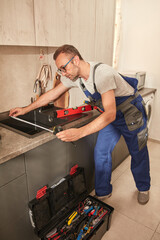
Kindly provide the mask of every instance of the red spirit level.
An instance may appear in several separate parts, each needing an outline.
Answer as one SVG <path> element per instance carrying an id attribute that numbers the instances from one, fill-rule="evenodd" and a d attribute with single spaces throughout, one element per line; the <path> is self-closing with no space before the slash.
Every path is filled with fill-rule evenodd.
<path id="1" fill-rule="evenodd" d="M 56 116 L 57 118 L 61 118 L 67 116 L 73 115 L 85 112 L 90 111 L 94 109 L 95 109 L 102 113 L 103 112 L 99 107 L 95 106 L 87 105 L 82 105 L 84 106 L 80 106 L 75 108 L 70 108 L 66 109 L 56 110 Z"/>
<path id="2" fill-rule="evenodd" d="M 94 108 L 90 105 L 86 105 L 78 107 L 74 108 L 71 108 L 59 110 L 56 110 L 57 116 L 55 117 L 60 118 L 67 116 L 72 115 L 73 115 L 81 113 L 88 111 L 94 110 L 92 109 Z"/>

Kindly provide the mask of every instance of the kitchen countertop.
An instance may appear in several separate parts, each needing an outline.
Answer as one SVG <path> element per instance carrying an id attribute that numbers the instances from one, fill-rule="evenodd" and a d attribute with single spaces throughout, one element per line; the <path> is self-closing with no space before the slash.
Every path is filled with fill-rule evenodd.
<path id="1" fill-rule="evenodd" d="M 28 138 L 2 127 L 0 127 L 0 133 L 1 137 L 0 142 L 0 164 L 1 164 L 24 153 L 41 145 L 56 138 L 56 136 L 48 132 L 44 132 L 44 133 L 36 137 L 32 138 Z M 96 110 L 88 112 L 88 115 L 84 118 L 82 118 L 71 123 L 66 124 L 63 129 L 65 129 L 73 127 L 79 127 L 88 123 L 97 117 L 100 114 Z M 139 91 L 142 96 L 145 96 L 156 91 L 156 89 L 150 88 L 144 88 Z"/>
<path id="2" fill-rule="evenodd" d="M 144 88 L 140 90 L 139 91 L 139 92 L 142 96 L 143 97 L 150 94 L 151 93 L 155 93 L 156 91 L 156 89 L 154 88 Z"/>
<path id="3" fill-rule="evenodd" d="M 1 164 L 24 153 L 41 145 L 56 138 L 56 136 L 49 132 L 47 132 L 43 131 L 43 133 L 33 138 L 28 138 L 24 136 L 12 131 L 2 127 L 0 127 L 0 137 L 1 135 L 0 144 L 0 164 Z M 80 127 L 90 122 L 96 118 L 99 114 L 98 110 L 94 110 L 87 113 L 86 117 L 78 119 L 79 120 L 74 121 L 63 126 L 63 129 L 67 129 L 73 127 Z"/>

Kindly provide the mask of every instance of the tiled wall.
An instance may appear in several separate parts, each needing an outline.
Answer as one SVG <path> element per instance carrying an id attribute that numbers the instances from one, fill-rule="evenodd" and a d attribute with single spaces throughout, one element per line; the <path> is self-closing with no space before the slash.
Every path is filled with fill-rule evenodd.
<path id="1" fill-rule="evenodd" d="M 53 54 L 56 48 L 25 47 L 17 46 L 0 46 L 0 112 L 8 111 L 10 109 L 19 106 L 24 106 L 30 104 L 31 100 L 31 97 L 35 97 L 33 90 L 34 83 L 39 72 L 41 66 L 45 63 L 50 64 L 52 68 L 52 81 L 48 82 L 48 86 L 47 89 L 50 89 L 53 85 L 53 80 L 55 73 L 56 68 L 53 59 Z M 42 59 L 40 59 L 41 53 L 44 54 Z"/>

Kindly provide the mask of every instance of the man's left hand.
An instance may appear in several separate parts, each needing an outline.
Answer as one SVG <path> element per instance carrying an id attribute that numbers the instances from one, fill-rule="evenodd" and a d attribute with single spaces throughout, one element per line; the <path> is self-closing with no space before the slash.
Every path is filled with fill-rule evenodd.
<path id="1" fill-rule="evenodd" d="M 68 142 L 76 141 L 77 140 L 83 137 L 82 135 L 82 131 L 81 133 L 80 129 L 76 128 L 72 128 L 62 131 L 60 131 L 60 132 L 56 134 L 57 138 L 58 138 L 63 141 Z"/>

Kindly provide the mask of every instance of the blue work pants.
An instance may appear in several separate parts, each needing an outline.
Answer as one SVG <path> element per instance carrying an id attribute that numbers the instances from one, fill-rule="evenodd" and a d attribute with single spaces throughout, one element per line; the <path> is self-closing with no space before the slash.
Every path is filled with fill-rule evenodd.
<path id="1" fill-rule="evenodd" d="M 111 179 L 112 165 L 112 152 L 119 139 L 121 135 L 123 135 L 131 155 L 131 169 L 135 182 L 136 186 L 139 191 L 145 191 L 149 190 L 150 186 L 150 179 L 149 158 L 147 146 L 146 141 L 147 143 L 147 118 L 145 113 L 144 108 L 141 102 L 141 97 L 133 101 L 133 106 L 135 106 L 142 115 L 143 116 L 139 118 L 137 111 L 135 114 L 135 120 L 137 127 L 134 127 L 133 118 L 129 124 L 127 118 L 127 122 L 124 115 L 125 114 L 120 111 L 117 112 L 116 120 L 107 126 L 103 129 L 99 131 L 94 153 L 95 165 L 95 187 L 96 195 L 101 196 L 109 195 L 112 191 Z M 128 118 L 130 119 L 130 114 Z"/>

